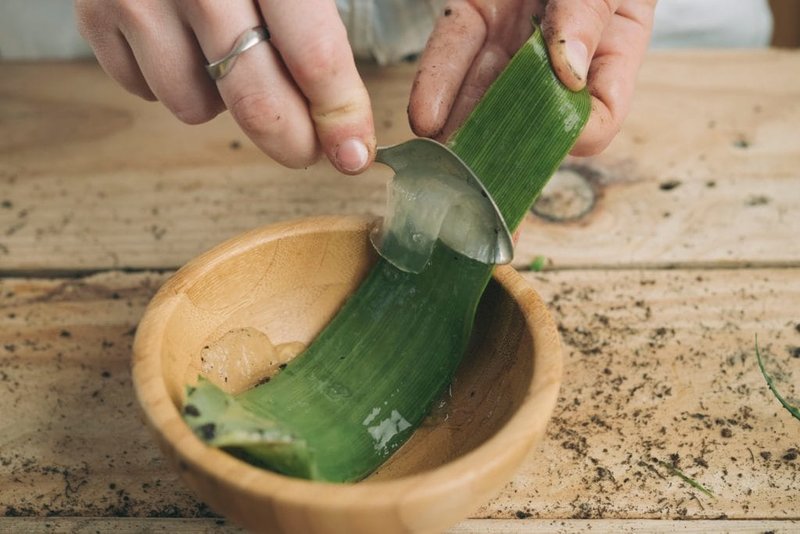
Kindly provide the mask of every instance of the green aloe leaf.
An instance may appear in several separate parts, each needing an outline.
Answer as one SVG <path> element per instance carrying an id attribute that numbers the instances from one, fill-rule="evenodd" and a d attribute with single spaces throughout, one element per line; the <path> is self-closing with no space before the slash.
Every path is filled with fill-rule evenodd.
<path id="1" fill-rule="evenodd" d="M 438 242 L 427 268 L 418 274 L 402 272 L 381 258 L 355 293 L 309 347 L 269 382 L 233 397 L 205 381 L 188 391 L 184 412 L 186 420 L 198 436 L 212 446 L 219 446 L 253 463 L 288 475 L 328 481 L 356 481 L 370 474 L 411 436 L 453 377 L 467 346 L 478 302 L 491 277 L 492 267 L 463 257 Z M 447 144 L 480 176 L 510 228 L 515 228 L 574 143 L 589 116 L 590 100 L 587 91 L 571 92 L 558 81 L 551 68 L 541 33 L 538 28 L 487 92 L 465 123 Z"/>

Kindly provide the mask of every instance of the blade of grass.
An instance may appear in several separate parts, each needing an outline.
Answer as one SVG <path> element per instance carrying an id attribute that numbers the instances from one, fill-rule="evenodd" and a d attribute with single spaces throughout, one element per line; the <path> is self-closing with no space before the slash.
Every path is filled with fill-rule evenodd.
<path id="1" fill-rule="evenodd" d="M 775 385 L 772 377 L 766 372 L 763 360 L 760 353 L 758 343 L 757 334 L 755 337 L 755 352 L 760 370 L 769 388 L 780 403 L 792 416 L 799 420 L 800 420 L 800 408 L 791 404 L 780 394 Z"/>
<path id="2" fill-rule="evenodd" d="M 678 477 L 691 486 L 700 491 L 709 497 L 715 498 L 715 495 L 708 489 L 695 480 L 688 476 L 672 464 L 658 460 L 657 463 L 666 469 L 673 475 Z"/>

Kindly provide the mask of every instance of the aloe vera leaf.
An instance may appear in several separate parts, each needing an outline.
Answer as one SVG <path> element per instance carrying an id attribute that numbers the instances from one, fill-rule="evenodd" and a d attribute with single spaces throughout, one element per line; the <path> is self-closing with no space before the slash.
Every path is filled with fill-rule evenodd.
<path id="1" fill-rule="evenodd" d="M 481 180 L 503 215 L 509 229 L 516 229 L 535 200 L 574 144 L 589 117 L 591 102 L 587 91 L 573 92 L 563 86 L 552 71 L 541 32 L 538 28 L 488 90 L 464 123 L 455 133 L 448 143 L 451 149 L 464 160 Z"/>
<path id="2" fill-rule="evenodd" d="M 199 404 L 197 395 L 206 395 L 228 408 L 235 403 L 284 440 L 281 447 L 272 447 L 268 437 L 258 445 L 216 432 L 209 444 L 223 440 L 226 448 L 256 464 L 294 476 L 338 482 L 359 480 L 374 470 L 409 438 L 454 375 L 468 343 L 478 301 L 490 278 L 493 267 L 463 257 L 438 242 L 427 268 L 419 274 L 404 273 L 381 258 L 361 285 L 309 348 L 269 382 L 236 396 L 210 392 L 211 384 L 188 391 L 187 404 Z M 482 99 L 468 119 L 449 141 L 450 147 L 479 175 L 503 214 L 509 228 L 515 228 L 577 138 L 588 117 L 591 102 L 586 91 L 575 93 L 565 88 L 552 73 L 541 32 L 537 29 Z M 205 439 L 198 419 L 185 418 L 198 436 Z M 215 424 L 215 431 L 230 428 L 221 421 L 203 419 L 203 425 Z M 296 465 L 303 457 L 308 464 Z M 208 407 L 213 413 L 221 408 Z"/>

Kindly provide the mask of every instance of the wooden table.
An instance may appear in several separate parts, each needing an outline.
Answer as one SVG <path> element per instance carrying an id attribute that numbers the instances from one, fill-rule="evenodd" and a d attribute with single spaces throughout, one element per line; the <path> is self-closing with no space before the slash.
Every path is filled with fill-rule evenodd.
<path id="1" fill-rule="evenodd" d="M 525 222 L 516 262 L 532 285 L 546 298 L 561 328 L 566 364 L 560 399 L 547 436 L 503 492 L 451 532 L 638 531 L 800 531 L 800 424 L 775 401 L 758 370 L 754 350 L 756 336 L 779 389 L 792 400 L 800 395 L 800 52 L 730 52 L 652 54 L 645 63 L 632 113 L 613 145 L 602 156 L 567 162 L 556 183 Z M 324 213 L 381 214 L 386 171 L 355 178 L 336 175 L 325 163 L 297 173 L 281 169 L 254 149 L 226 115 L 198 128 L 181 125 L 159 106 L 128 97 L 92 63 L 3 66 L 0 96 L 0 531 L 232 532 L 237 531 L 191 495 L 162 458 L 137 411 L 128 370 L 133 333 L 149 297 L 176 268 L 200 252 L 233 235 L 270 222 Z M 405 104 L 414 66 L 407 65 L 385 70 L 363 69 L 373 96 L 380 141 L 387 144 L 407 138 Z M 529 268 L 535 258 L 547 265 L 541 273 Z M 682 478 L 679 472 L 711 492 L 711 497 Z"/>

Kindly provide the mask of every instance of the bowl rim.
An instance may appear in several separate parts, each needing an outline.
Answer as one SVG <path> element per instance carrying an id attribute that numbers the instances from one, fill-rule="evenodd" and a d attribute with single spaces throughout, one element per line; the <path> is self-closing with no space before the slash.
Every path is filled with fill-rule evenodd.
<path id="1" fill-rule="evenodd" d="M 222 451 L 207 446 L 191 432 L 171 399 L 161 371 L 161 344 L 168 317 L 178 302 L 181 291 L 187 284 L 210 271 L 223 260 L 279 238 L 313 233 L 368 231 L 375 219 L 359 216 L 319 216 L 263 226 L 227 240 L 187 263 L 165 282 L 150 302 L 139 324 L 133 345 L 132 380 L 137 399 L 148 425 L 157 435 L 162 444 L 172 449 L 179 461 L 238 490 L 260 498 L 295 505 L 331 509 L 374 507 L 448 496 L 451 500 L 454 492 L 463 492 L 473 483 L 514 462 L 514 469 L 543 433 L 557 401 L 563 367 L 560 340 L 555 323 L 538 294 L 512 266 L 498 266 L 492 276 L 516 302 L 524 318 L 525 326 L 532 338 L 532 377 L 523 400 L 505 424 L 491 437 L 472 450 L 436 468 L 392 479 L 351 483 L 331 483 L 294 478 L 252 466 Z"/>

